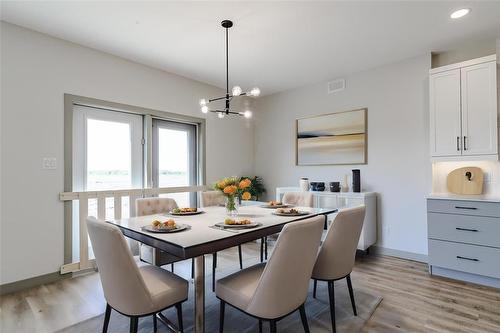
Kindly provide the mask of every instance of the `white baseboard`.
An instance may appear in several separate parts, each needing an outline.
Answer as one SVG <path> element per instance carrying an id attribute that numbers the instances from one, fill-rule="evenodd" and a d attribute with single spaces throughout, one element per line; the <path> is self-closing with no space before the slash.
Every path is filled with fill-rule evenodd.
<path id="1" fill-rule="evenodd" d="M 373 253 L 378 254 L 396 257 L 404 259 L 426 263 L 428 263 L 428 256 L 423 254 L 416 253 L 399 250 L 387 248 L 375 245 L 374 245 L 370 247 L 370 249 Z"/>

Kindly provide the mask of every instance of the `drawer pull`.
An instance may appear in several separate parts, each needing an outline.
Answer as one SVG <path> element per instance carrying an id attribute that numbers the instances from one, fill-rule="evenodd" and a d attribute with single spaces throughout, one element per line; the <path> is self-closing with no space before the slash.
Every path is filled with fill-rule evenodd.
<path id="1" fill-rule="evenodd" d="M 456 256 L 457 259 L 467 260 L 470 261 L 479 262 L 479 259 L 471 258 L 464 257 L 460 256 Z"/>
<path id="2" fill-rule="evenodd" d="M 475 232 L 479 232 L 478 231 L 477 229 L 472 229 L 464 228 L 456 227 L 456 230 L 461 231 Z"/>
<path id="3" fill-rule="evenodd" d="M 462 209 L 473 210 L 477 210 L 477 208 L 475 207 L 469 207 L 459 206 L 455 206 L 456 209 Z"/>

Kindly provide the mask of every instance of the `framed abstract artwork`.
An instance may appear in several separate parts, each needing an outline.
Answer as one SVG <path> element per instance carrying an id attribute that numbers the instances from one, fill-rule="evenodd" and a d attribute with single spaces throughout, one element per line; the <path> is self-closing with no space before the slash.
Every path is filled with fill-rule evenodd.
<path id="1" fill-rule="evenodd" d="M 296 165 L 314 165 L 367 164 L 367 108 L 327 114 L 297 119 L 296 124 Z"/>

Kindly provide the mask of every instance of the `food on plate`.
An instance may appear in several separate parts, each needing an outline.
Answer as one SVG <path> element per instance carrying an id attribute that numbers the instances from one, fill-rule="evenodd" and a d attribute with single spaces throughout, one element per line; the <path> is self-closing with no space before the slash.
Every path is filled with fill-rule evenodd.
<path id="1" fill-rule="evenodd" d="M 278 201 L 277 201 L 272 200 L 268 202 L 269 206 L 278 206 L 282 205 L 282 202 Z"/>
<path id="2" fill-rule="evenodd" d="M 298 210 L 293 208 L 289 209 L 285 209 L 282 208 L 278 209 L 277 208 L 276 212 L 282 214 L 298 214 L 299 212 Z"/>
<path id="3" fill-rule="evenodd" d="M 175 214 L 191 213 L 193 213 L 197 212 L 197 208 L 176 208 L 171 211 Z"/>
<path id="4" fill-rule="evenodd" d="M 173 219 L 169 219 L 169 220 L 163 222 L 158 220 L 154 220 L 151 224 L 154 229 L 172 229 L 176 228 L 176 223 Z"/>
<path id="5" fill-rule="evenodd" d="M 225 218 L 224 224 L 229 225 L 245 225 L 253 223 L 250 220 L 246 219 L 240 220 L 236 220 L 228 218 L 226 220 Z"/>
<path id="6" fill-rule="evenodd" d="M 176 225 L 175 221 L 171 219 L 168 220 L 163 223 L 164 227 L 171 228 L 175 227 Z"/>

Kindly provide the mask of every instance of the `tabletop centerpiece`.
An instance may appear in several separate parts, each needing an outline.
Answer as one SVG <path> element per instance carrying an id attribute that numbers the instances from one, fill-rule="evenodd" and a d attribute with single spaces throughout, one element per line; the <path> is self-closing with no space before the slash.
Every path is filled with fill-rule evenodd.
<path id="1" fill-rule="evenodd" d="M 226 200 L 225 206 L 227 214 L 232 217 L 236 217 L 238 214 L 238 209 L 240 200 L 249 200 L 252 196 L 249 190 L 252 184 L 251 180 L 247 178 L 233 177 L 228 177 L 219 181 L 214 185 L 214 189 L 219 191 L 225 196 Z"/>

